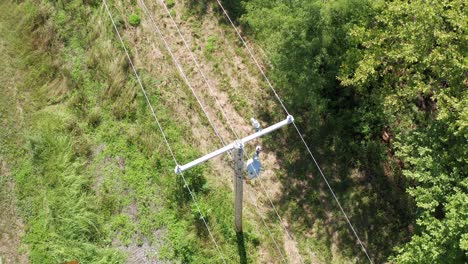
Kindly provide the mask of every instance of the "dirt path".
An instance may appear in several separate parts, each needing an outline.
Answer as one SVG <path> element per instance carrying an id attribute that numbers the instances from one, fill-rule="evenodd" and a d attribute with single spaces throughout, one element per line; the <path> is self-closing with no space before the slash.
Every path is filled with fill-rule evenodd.
<path id="1" fill-rule="evenodd" d="M 0 67 L 2 70 L 0 72 L 0 210 L 1 214 L 0 219 L 0 263 L 29 263 L 26 254 L 20 251 L 20 240 L 24 231 L 24 227 L 21 220 L 18 216 L 16 205 L 15 186 L 11 171 L 11 166 L 8 162 L 7 148 L 13 143 L 17 128 L 21 125 L 22 115 L 22 109 L 17 100 L 18 96 L 16 86 L 16 84 L 20 77 L 20 74 L 17 69 L 17 63 L 10 39 L 12 33 L 6 21 L 7 17 L 3 16 L 0 19 Z M 0 5 L 1 12 L 6 12 L 12 7 L 8 4 L 4 3 Z"/>

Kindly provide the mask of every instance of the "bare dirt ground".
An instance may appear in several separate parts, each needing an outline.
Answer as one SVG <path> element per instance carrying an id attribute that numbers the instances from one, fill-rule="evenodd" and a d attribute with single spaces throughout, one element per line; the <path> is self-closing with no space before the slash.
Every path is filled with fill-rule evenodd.
<path id="1" fill-rule="evenodd" d="M 208 153 L 222 146 L 194 97 L 198 97 L 213 125 L 217 128 L 222 139 L 229 144 L 237 138 L 229 128 L 228 121 L 240 138 L 253 132 L 249 119 L 255 115 L 259 103 L 271 105 L 272 99 L 268 93 L 257 70 L 252 63 L 245 50 L 236 41 L 233 29 L 219 24 L 218 19 L 209 6 L 206 13 L 198 18 L 184 16 L 186 9 L 181 2 L 172 8 L 173 15 L 182 33 L 208 81 L 211 91 L 202 77 L 178 33 L 176 28 L 160 1 L 145 1 L 155 23 L 161 30 L 168 45 L 187 77 L 187 80 L 183 77 L 171 57 L 150 18 L 142 12 L 142 23 L 140 27 L 127 30 L 124 35 L 127 40 L 131 41 L 137 67 L 146 71 L 160 80 L 161 85 L 157 88 L 164 94 L 163 98 L 170 98 L 164 103 L 174 110 L 172 118 L 191 127 L 194 141 L 202 153 Z M 248 205 L 245 217 L 254 217 L 260 228 L 266 228 L 261 224 L 260 215 L 265 217 L 273 210 L 264 189 L 274 201 L 280 194 L 282 187 L 275 172 L 279 166 L 273 151 L 265 150 L 261 153 L 264 170 L 260 179 L 245 184 L 246 194 L 244 198 Z M 282 230 L 283 234 L 279 239 L 290 263 L 301 263 L 297 242 L 291 238 Z M 226 184 L 232 188 L 232 179 L 229 158 L 224 158 L 224 162 L 210 161 L 214 176 L 210 181 L 218 179 L 217 175 L 223 175 Z M 272 263 L 277 261 L 267 248 L 261 248 L 260 255 L 262 263 Z M 250 156 L 256 147 L 248 145 L 245 153 Z M 278 219 L 268 220 L 271 224 L 280 226 Z M 228 120 L 221 114 L 220 107 L 225 111 Z M 262 128 L 273 124 L 262 123 Z M 139 0 L 140 10 L 144 10 Z M 285 227 L 289 226 L 283 218 Z M 217 104 L 214 98 L 218 99 L 220 105 Z M 239 107 L 239 100 L 244 103 Z M 263 189 L 258 181 L 262 181 Z M 259 210 L 254 206 L 258 203 Z M 193 90 L 188 87 L 187 81 Z M 314 264 L 319 261 L 314 259 Z"/>

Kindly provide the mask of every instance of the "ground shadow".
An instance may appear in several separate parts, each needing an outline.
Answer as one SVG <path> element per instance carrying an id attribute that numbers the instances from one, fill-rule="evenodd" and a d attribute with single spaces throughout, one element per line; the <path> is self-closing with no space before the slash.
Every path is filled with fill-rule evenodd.
<path id="1" fill-rule="evenodd" d="M 407 184 L 396 161 L 392 157 L 391 146 L 381 140 L 378 129 L 374 129 L 370 135 L 356 130 L 360 104 L 358 96 L 345 93 L 336 80 L 336 88 L 322 91 L 317 95 L 319 99 L 327 102 L 326 110 L 319 113 L 310 108 L 312 104 L 302 104 L 302 108 L 295 102 L 287 102 L 288 96 L 283 96 L 288 109 L 293 110 L 299 127 L 323 171 L 332 189 L 375 263 L 386 262 L 388 257 L 393 251 L 394 246 L 408 240 L 411 234 L 411 225 L 414 221 L 414 203 L 405 192 Z M 340 209 L 329 189 L 301 141 L 294 128 L 290 127 L 262 139 L 264 149 L 275 152 L 281 167 L 279 178 L 283 187 L 281 194 L 274 202 L 293 230 L 303 230 L 295 234 L 304 238 L 304 232 L 311 234 L 331 251 L 332 246 L 337 246 L 340 253 L 351 258 L 357 257 L 364 262 L 366 258 Z M 261 120 L 266 124 L 272 124 L 285 117 L 274 113 L 270 106 L 257 111 Z M 243 10 L 239 0 L 222 0 L 231 17 L 235 20 L 242 14 Z M 200 10 L 199 15 L 205 14 L 207 1 L 188 1 L 195 9 Z M 241 263 L 246 260 L 242 234 L 238 234 L 237 239 Z M 276 222 L 276 216 L 273 212 L 269 217 Z M 331 256 L 324 256 L 328 262 Z M 301 99 L 307 95 L 301 94 Z M 214 7 L 221 15 L 220 10 Z"/>
<path id="2" fill-rule="evenodd" d="M 405 192 L 406 183 L 397 164 L 391 158 L 388 147 L 377 138 L 372 140 L 364 140 L 361 135 L 353 133 L 351 118 L 352 112 L 346 113 L 339 112 L 330 119 L 325 116 L 318 122 L 308 122 L 304 117 L 298 125 L 343 208 L 374 261 L 380 263 L 385 262 L 395 246 L 409 239 L 411 225 L 415 219 L 412 213 L 413 202 Z M 334 246 L 338 246 L 340 253 L 352 258 L 358 256 L 363 262 L 366 258 L 338 205 L 294 128 L 288 128 L 279 133 L 273 133 L 268 140 L 264 140 L 264 148 L 276 152 L 284 175 L 279 177 L 283 187 L 281 194 L 275 201 L 284 216 L 294 229 L 310 232 L 330 249 Z M 272 119 L 266 113 L 264 119 Z M 331 255 L 327 255 L 327 261 L 331 261 Z M 273 213 L 270 218 L 275 219 Z"/>
<path id="3" fill-rule="evenodd" d="M 223 13 L 221 9 L 215 1 L 201 0 L 190 0 L 187 4 L 189 8 L 191 14 L 199 17 L 204 15 L 207 13 L 209 5 L 212 5 L 213 9 L 217 11 L 222 17 Z M 221 0 L 221 3 L 228 13 L 233 22 L 237 23 L 238 20 L 245 11 L 243 6 L 240 0 Z M 227 23 L 227 21 L 221 18 L 220 22 Z"/>
<path id="4" fill-rule="evenodd" d="M 240 259 L 240 263 L 243 264 L 247 263 L 247 256 L 245 246 L 244 236 L 243 232 L 236 232 L 237 243 L 238 251 Z"/>

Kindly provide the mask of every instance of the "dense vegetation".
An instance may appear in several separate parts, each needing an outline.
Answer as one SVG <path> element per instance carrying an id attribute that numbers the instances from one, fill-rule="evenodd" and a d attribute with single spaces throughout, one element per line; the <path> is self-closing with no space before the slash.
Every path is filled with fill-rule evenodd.
<path id="1" fill-rule="evenodd" d="M 268 73 L 310 144 L 345 209 L 375 263 L 465 263 L 468 257 L 468 137 L 467 24 L 465 4 L 462 0 L 423 1 L 319 0 L 222 0 L 247 37 L 266 52 Z M 1 1 L 0 28 L 7 52 L 1 56 L 12 60 L 5 72 L 21 71 L 13 88 L 0 79 L 0 199 L 10 192 L 3 166 L 8 163 L 11 172 L 19 215 L 26 225 L 22 249 L 33 263 L 59 263 L 75 260 L 85 263 L 123 263 L 134 248 L 151 248 L 148 258 L 186 263 L 219 263 L 220 258 L 181 179 L 173 176 L 173 164 L 101 3 L 97 0 L 52 1 L 48 0 Z M 277 150 L 283 169 L 279 173 L 284 189 L 278 203 L 281 213 L 287 220 L 306 261 L 312 261 L 304 252 L 314 251 L 324 263 L 365 262 L 365 257 L 327 188 L 292 129 L 288 134 L 276 134 L 264 147 Z M 279 258 L 268 235 L 251 220 L 246 219 L 244 237 L 236 236 L 232 228 L 232 199 L 229 187 L 207 180 L 212 168 L 205 165 L 185 175 L 228 262 L 256 262 L 260 260 L 259 244 L 266 244 L 271 256 Z M 200 155 L 190 144 L 194 140 L 183 123 L 175 123 L 174 98 L 161 91 L 180 86 L 181 79 L 170 76 L 154 76 L 144 69 L 138 69 L 179 160 L 186 160 Z M 144 21 L 136 1 L 109 1 L 120 31 L 137 32 Z M 213 1 L 187 1 L 190 9 L 180 17 L 201 16 L 212 6 L 221 21 L 225 21 Z M 219 43 L 215 36 L 209 36 L 204 47 L 207 58 L 215 62 Z M 264 108 L 261 119 L 284 118 L 284 113 Z M 132 37 L 126 37 L 125 42 L 132 53 Z M 281 238 L 282 232 L 273 228 L 273 236 Z M 167 0 L 167 5 L 171 8 L 181 3 Z"/>
<path id="2" fill-rule="evenodd" d="M 272 1 L 250 0 L 244 2 L 245 11 L 240 20 L 245 29 L 251 32 L 267 51 L 270 59 L 272 76 L 293 112 L 301 115 L 300 126 L 304 129 L 309 140 L 320 153 L 320 158 L 352 217 L 374 258 L 380 263 L 390 255 L 392 261 L 400 263 L 461 263 L 466 261 L 468 246 L 468 180 L 467 176 L 468 104 L 466 55 L 468 51 L 466 30 L 467 26 L 465 3 L 461 0 L 449 1 Z M 302 212 L 316 195 L 312 190 L 308 195 L 297 199 Z M 309 165 L 304 161 L 297 160 L 291 167 L 303 164 L 298 170 L 305 174 Z M 320 180 L 307 181 L 307 188 L 315 189 Z M 315 219 L 304 220 L 310 227 L 326 217 Z M 314 214 L 323 210 L 321 205 L 312 207 Z M 354 240 L 352 236 L 343 234 L 343 241 Z M 287 156 L 288 161 L 301 156 L 296 154 Z M 290 186 L 302 181 L 288 179 Z M 347 226 L 338 226 L 335 230 L 342 231 Z"/>
<path id="3" fill-rule="evenodd" d="M 38 1 L 29 0 L 18 3 L 2 2 L 2 32 L 7 43 L 8 55 L 16 61 L 8 66 L 22 75 L 12 86 L 0 86 L 2 126 L 0 133 L 0 160 L 11 165 L 19 214 L 25 224 L 24 249 L 32 263 L 60 263 L 77 260 L 81 263 L 124 263 L 129 256 L 140 254 L 135 250 L 144 249 L 143 258 L 189 263 L 221 262 L 220 256 L 213 245 L 197 209 L 192 203 L 184 182 L 173 174 L 174 165 L 145 100 L 141 93 L 108 17 L 99 1 Z M 233 228 L 231 190 L 224 184 L 208 182 L 204 175 L 211 170 L 206 167 L 199 167 L 184 174 L 228 262 L 257 261 L 260 238 L 267 236 L 246 220 L 242 237 L 237 236 Z M 178 159 L 187 160 L 200 155 L 190 144 L 193 139 L 187 128 L 182 123 L 174 124 L 170 105 L 164 105 L 162 90 L 177 85 L 181 81 L 167 76 L 153 76 L 141 69 L 140 74 L 168 137 L 174 148 Z M 141 22 L 132 4 L 127 13 L 112 6 L 112 10 L 121 30 L 136 28 Z M 3 178 L 0 185 L 2 194 L 9 191 Z M 262 242 L 272 248 L 270 239 Z M 241 248 L 244 255 L 238 253 Z"/>

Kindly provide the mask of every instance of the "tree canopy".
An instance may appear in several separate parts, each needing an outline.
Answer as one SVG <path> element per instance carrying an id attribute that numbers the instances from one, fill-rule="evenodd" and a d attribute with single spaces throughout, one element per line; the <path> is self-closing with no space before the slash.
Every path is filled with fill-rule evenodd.
<path id="1" fill-rule="evenodd" d="M 382 11 L 368 27 L 356 26 L 351 30 L 350 34 L 357 45 L 347 51 L 345 62 L 341 66 L 340 79 L 342 85 L 371 100 L 376 97 L 383 112 L 386 124 L 395 136 L 395 140 L 392 145 L 397 155 L 404 163 L 402 167 L 404 175 L 413 182 L 408 188 L 408 193 L 415 199 L 417 206 L 417 231 L 409 243 L 398 248 L 398 255 L 392 259 L 400 263 L 435 263 L 462 262 L 467 250 L 468 212 L 467 179 L 466 175 L 468 154 L 466 146 L 468 135 L 467 126 L 468 118 L 466 105 L 468 104 L 466 55 L 466 19 L 463 1 L 418 1 L 404 2 L 397 1 L 387 3 Z"/>
<path id="2" fill-rule="evenodd" d="M 377 144 L 386 149 L 386 156 L 382 163 L 396 161 L 397 169 L 386 173 L 388 177 L 401 172 L 405 179 L 398 187 L 405 188 L 416 205 L 410 214 L 415 225 L 410 241 L 400 240 L 389 260 L 399 263 L 460 263 L 466 261 L 468 246 L 468 191 L 467 164 L 468 120 L 467 39 L 467 20 L 464 0 L 447 1 L 309 1 L 305 0 L 285 1 L 270 1 L 252 0 L 245 3 L 246 12 L 241 20 L 268 52 L 271 64 L 271 72 L 287 101 L 301 116 L 308 135 L 319 134 L 317 124 L 326 125 L 332 123 L 343 131 L 339 136 L 345 136 L 362 145 Z M 349 142 L 348 147 L 352 145 L 357 143 Z"/>

